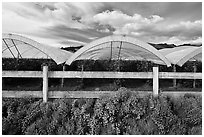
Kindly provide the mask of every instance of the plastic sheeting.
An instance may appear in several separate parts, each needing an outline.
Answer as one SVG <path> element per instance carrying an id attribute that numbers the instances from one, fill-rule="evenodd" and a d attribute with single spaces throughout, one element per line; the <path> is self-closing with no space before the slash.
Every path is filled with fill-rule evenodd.
<path id="1" fill-rule="evenodd" d="M 95 60 L 140 60 L 151 61 L 157 64 L 160 64 L 169 66 L 171 65 L 169 61 L 156 49 L 150 45 L 144 42 L 143 42 L 131 37 L 119 35 L 114 35 L 106 37 L 99 39 L 98 39 L 86 45 L 73 54 L 73 56 L 66 61 L 66 64 L 70 65 L 73 61 L 78 60 L 86 60 L 90 59 Z"/>
<path id="2" fill-rule="evenodd" d="M 193 61 L 197 60 L 198 61 L 202 61 L 202 45 L 201 47 L 185 46 L 180 46 L 182 47 L 168 48 L 159 50 L 161 54 L 162 54 L 173 64 L 181 66 L 186 62 L 189 61 Z"/>
<path id="3" fill-rule="evenodd" d="M 3 34 L 2 37 L 2 57 L 7 58 L 34 58 L 41 59 L 39 58 L 48 59 L 52 59 L 58 64 L 64 63 L 73 53 L 59 49 L 59 48 L 52 47 L 45 45 L 39 43 L 35 41 L 25 37 L 19 35 L 13 34 Z"/>

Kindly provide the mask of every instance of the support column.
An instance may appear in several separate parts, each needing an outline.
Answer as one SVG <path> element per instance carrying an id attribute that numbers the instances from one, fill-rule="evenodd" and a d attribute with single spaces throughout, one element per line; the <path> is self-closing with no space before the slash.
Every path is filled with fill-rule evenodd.
<path id="1" fill-rule="evenodd" d="M 83 87 L 84 85 L 83 73 L 84 71 L 84 64 L 82 64 L 81 69 L 82 74 L 81 81 L 81 85 L 79 86 Z"/>
<path id="2" fill-rule="evenodd" d="M 156 97 L 158 96 L 159 92 L 159 68 L 157 67 L 153 67 L 153 96 Z"/>
<path id="3" fill-rule="evenodd" d="M 48 66 L 43 66 L 43 102 L 47 102 L 48 98 Z"/>
<path id="4" fill-rule="evenodd" d="M 64 87 L 64 78 L 62 78 L 61 81 L 61 87 Z M 66 66 L 64 64 L 62 69 L 64 73 L 65 69 L 66 71 Z"/>
<path id="5" fill-rule="evenodd" d="M 176 79 L 173 79 L 173 86 L 175 89 L 177 84 L 176 83 Z M 173 68 L 173 72 L 176 72 L 176 65 L 174 63 Z"/>
<path id="6" fill-rule="evenodd" d="M 194 63 L 194 67 L 193 65 L 194 69 L 194 73 L 196 73 L 197 69 L 195 61 Z M 196 79 L 194 79 L 193 84 L 193 88 L 196 88 Z"/>

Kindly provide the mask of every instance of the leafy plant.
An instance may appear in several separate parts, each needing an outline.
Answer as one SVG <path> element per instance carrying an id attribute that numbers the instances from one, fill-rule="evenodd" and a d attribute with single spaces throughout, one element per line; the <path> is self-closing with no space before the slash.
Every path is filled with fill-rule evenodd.
<path id="1" fill-rule="evenodd" d="M 122 87 L 112 95 L 102 97 L 98 99 L 54 99 L 44 104 L 41 99 L 39 100 L 29 98 L 21 99 L 3 99 L 2 106 L 3 113 L 2 114 L 2 130 L 4 135 L 11 135 L 15 134 L 24 135 L 24 134 L 31 135 L 86 135 L 90 134 L 99 135 L 103 134 L 114 135 L 156 135 L 160 134 L 165 135 L 176 135 L 201 134 L 202 130 L 202 97 L 187 94 L 183 97 L 173 98 L 167 97 L 162 94 L 156 98 L 151 95 L 144 96 L 140 96 L 139 93 L 130 91 L 126 88 Z"/>

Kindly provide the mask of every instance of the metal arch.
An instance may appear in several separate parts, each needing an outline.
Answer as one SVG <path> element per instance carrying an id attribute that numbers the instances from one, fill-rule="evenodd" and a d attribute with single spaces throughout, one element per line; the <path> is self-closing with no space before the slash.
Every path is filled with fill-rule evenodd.
<path id="1" fill-rule="evenodd" d="M 16 58 L 8 45 L 4 39 L 3 40 L 3 41 L 7 47 L 14 58 Z"/>
<path id="2" fill-rule="evenodd" d="M 87 59 L 91 58 L 90 56 L 94 55 L 95 56 L 94 60 L 98 59 L 102 59 L 104 58 L 104 54 L 106 54 L 108 56 L 107 54 L 109 54 L 108 52 L 109 48 L 111 51 L 111 46 L 107 46 L 110 44 L 107 45 L 102 48 L 99 49 L 102 49 L 105 53 L 102 54 L 98 49 L 97 49 L 93 49 L 95 47 L 90 48 L 91 50 L 92 48 L 93 50 L 85 52 L 79 57 L 77 58 L 80 59 L 86 58 L 87 55 L 88 58 Z M 129 58 L 136 58 L 133 56 L 137 56 L 137 55 L 141 56 L 142 60 L 152 61 L 158 64 L 159 64 L 163 65 L 164 64 L 160 62 L 162 62 L 161 60 L 159 61 L 160 60 L 156 61 L 155 59 L 146 59 L 146 57 L 142 56 L 140 52 L 145 52 L 143 51 L 136 52 L 131 49 L 132 48 L 127 47 L 123 47 L 123 49 L 120 49 L 123 51 L 120 53 L 122 56 L 126 55 L 131 57 L 124 57 L 128 60 L 129 60 Z M 118 57 L 118 54 L 119 50 L 115 53 L 114 54 L 114 59 L 115 61 Z M 113 51 L 112 53 L 112 60 L 113 58 Z M 157 56 L 154 57 L 158 58 Z M 120 47 L 120 46 L 118 47 L 119 49 Z M 117 48 L 117 47 L 113 47 L 116 48 Z M 131 60 L 133 59 L 130 59 L 130 61 Z"/>
<path id="3" fill-rule="evenodd" d="M 18 59 L 20 54 L 21 59 L 22 58 L 21 54 L 18 49 L 16 45 L 13 40 L 12 38 L 11 40 L 15 48 L 18 53 Z"/>
<path id="4" fill-rule="evenodd" d="M 166 57 L 165 57 L 156 49 L 150 45 L 144 42 L 138 40 L 134 38 L 125 36 L 117 35 L 111 35 L 113 36 L 109 36 L 99 39 L 98 39 L 88 44 L 80 49 L 71 56 L 71 58 L 69 58 L 66 62 L 66 64 L 70 65 L 70 64 L 82 54 L 88 50 L 94 47 L 98 47 L 97 46 L 102 44 L 105 43 L 113 41 L 121 41 L 130 43 L 136 46 L 138 46 L 145 49 L 146 50 L 150 52 L 156 56 L 164 62 L 167 66 L 171 66 L 171 64 Z"/>

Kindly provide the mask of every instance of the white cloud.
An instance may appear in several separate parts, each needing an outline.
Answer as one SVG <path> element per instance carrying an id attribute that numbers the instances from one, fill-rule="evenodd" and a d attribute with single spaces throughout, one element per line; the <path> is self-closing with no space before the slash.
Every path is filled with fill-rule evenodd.
<path id="1" fill-rule="evenodd" d="M 158 43 L 165 42 L 171 43 L 178 44 L 185 42 L 190 43 L 197 43 L 201 42 L 202 38 L 202 20 L 188 21 L 180 19 L 167 19 L 158 15 L 150 15 L 149 18 L 136 13 L 132 15 L 125 14 L 124 12 L 118 10 L 114 10 L 101 12 L 104 5 L 103 3 L 85 3 L 79 2 L 81 3 L 2 3 L 2 28 L 3 32 L 12 32 L 29 35 L 35 38 L 41 42 L 45 42 L 44 38 L 48 38 L 45 41 L 53 46 L 61 41 L 65 41 L 64 38 L 72 38 L 76 41 L 75 37 L 90 39 L 94 37 L 101 37 L 97 35 L 93 35 L 96 33 L 104 34 L 104 36 L 113 32 L 113 34 L 126 34 L 131 35 L 147 42 L 154 42 Z M 86 30 L 88 28 L 96 31 L 94 34 Z M 63 26 L 61 30 L 57 26 Z M 77 39 L 80 41 L 84 41 L 84 39 Z M 50 33 L 51 30 L 57 33 Z M 81 34 L 81 31 L 86 33 Z M 70 28 L 72 29 L 65 29 Z"/>
<path id="2" fill-rule="evenodd" d="M 165 19 L 157 15 L 153 15 L 148 18 L 142 16 L 138 14 L 135 14 L 132 16 L 122 13 L 124 12 L 118 11 L 106 11 L 98 14 L 97 14 L 93 17 L 93 21 L 103 25 L 107 25 L 106 24 L 110 25 L 114 28 L 116 29 L 115 34 L 131 34 L 131 32 L 137 33 L 139 33 L 135 31 L 137 31 L 143 28 L 143 27 L 152 26 L 164 20 Z"/>
<path id="3" fill-rule="evenodd" d="M 175 45 L 190 44 L 202 44 L 202 37 L 197 37 L 189 39 L 187 39 L 184 37 L 172 36 L 174 37 L 160 37 L 160 39 L 159 43 L 176 44 Z M 158 36 L 157 38 L 159 38 Z M 157 41 L 156 43 L 158 43 Z"/>
<path id="4" fill-rule="evenodd" d="M 182 21 L 178 23 L 174 24 L 169 24 L 171 25 L 166 26 L 166 29 L 164 28 L 166 31 L 178 31 L 176 30 L 183 31 L 187 31 L 191 30 L 190 31 L 194 30 L 198 31 L 200 30 L 201 32 L 202 28 L 202 22 L 201 20 L 197 20 L 195 21 L 191 22 L 193 21 Z"/>
<path id="5" fill-rule="evenodd" d="M 191 21 L 177 21 L 175 20 L 171 22 L 167 21 L 162 17 L 158 15 L 152 15 L 148 17 L 144 17 L 138 14 L 134 14 L 133 16 L 127 15 L 120 11 L 106 11 L 101 13 L 97 14 L 93 17 L 93 21 L 97 22 L 100 24 L 105 25 L 107 24 L 115 28 L 114 34 L 125 34 L 134 36 L 139 38 L 144 39 L 148 42 L 152 41 L 156 42 L 160 41 L 161 42 L 166 42 L 176 44 L 181 44 L 186 42 L 189 43 L 200 43 L 200 39 L 193 40 L 192 38 L 195 37 L 202 37 L 202 22 L 201 20 Z"/>

